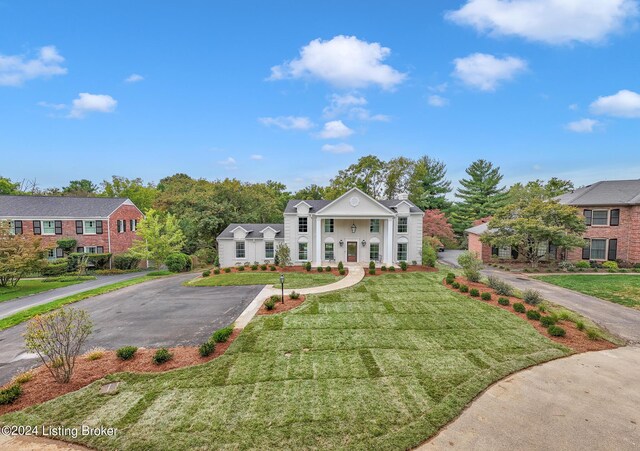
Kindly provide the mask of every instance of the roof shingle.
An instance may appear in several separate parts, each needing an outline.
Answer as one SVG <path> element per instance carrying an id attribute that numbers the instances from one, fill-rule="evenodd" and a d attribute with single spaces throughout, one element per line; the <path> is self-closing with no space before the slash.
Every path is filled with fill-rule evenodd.
<path id="1" fill-rule="evenodd" d="M 72 218 L 105 218 L 129 199 L 123 198 L 84 197 L 50 196 L 30 196 L 0 195 L 0 218 L 12 219 L 27 218 L 40 218 L 44 219 L 53 218 L 67 219 Z"/>

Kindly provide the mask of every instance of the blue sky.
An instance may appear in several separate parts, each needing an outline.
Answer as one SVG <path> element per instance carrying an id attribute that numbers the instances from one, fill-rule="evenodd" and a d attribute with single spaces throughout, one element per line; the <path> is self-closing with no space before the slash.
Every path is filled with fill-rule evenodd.
<path id="1" fill-rule="evenodd" d="M 488 0 L 412 2 L 345 1 L 111 2 L 41 2 L 0 0 L 0 174 L 15 180 L 36 179 L 41 187 L 60 186 L 72 179 L 88 178 L 98 182 L 114 174 L 154 181 L 177 172 L 210 179 L 235 177 L 248 181 L 280 180 L 294 190 L 310 183 L 324 183 L 339 170 L 370 153 L 386 159 L 401 155 L 414 158 L 426 154 L 446 161 L 451 179 L 458 180 L 470 162 L 483 157 L 502 167 L 506 183 L 555 176 L 573 179 L 579 185 L 605 178 L 640 178 L 640 38 L 637 0 Z"/>

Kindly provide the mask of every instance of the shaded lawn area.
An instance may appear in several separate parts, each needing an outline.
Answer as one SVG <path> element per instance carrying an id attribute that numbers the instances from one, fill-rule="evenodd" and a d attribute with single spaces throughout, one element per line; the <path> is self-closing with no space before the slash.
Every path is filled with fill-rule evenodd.
<path id="1" fill-rule="evenodd" d="M 629 307 L 640 309 L 640 276 L 620 274 L 600 275 L 590 275 L 583 274 L 579 275 L 563 275 L 535 276 L 534 278 L 562 287 L 566 288 Z"/>
<path id="2" fill-rule="evenodd" d="M 280 273 L 276 272 L 245 272 L 236 273 L 223 273 L 203 278 L 200 278 L 187 284 L 191 286 L 228 286 L 251 285 L 275 285 L 276 289 L 281 287 L 279 280 Z M 285 274 L 285 288 L 290 289 L 295 289 L 326 285 L 340 280 L 343 276 L 339 276 L 328 273 L 319 273 L 315 272 L 303 273 L 289 272 Z"/>
<path id="3" fill-rule="evenodd" d="M 537 333 L 534 328 L 513 314 L 450 291 L 441 285 L 442 273 L 413 273 L 367 278 L 357 286 L 337 292 L 310 296 L 300 308 L 277 315 L 255 317 L 223 356 L 202 365 L 155 375 L 116 374 L 106 379 L 124 381 L 116 395 L 99 395 L 101 381 L 50 402 L 0 417 L 0 424 L 100 425 L 118 427 L 116 438 L 85 436 L 76 441 L 101 449 L 376 449 L 403 450 L 419 444 L 460 413 L 471 400 L 493 382 L 523 368 L 569 354 L 569 350 Z"/>
<path id="4" fill-rule="evenodd" d="M 0 287 L 0 302 L 2 302 L 20 297 L 26 296 L 50 290 L 80 283 L 85 280 L 71 280 L 46 282 L 42 279 L 30 279 L 28 280 L 20 280 L 15 287 Z"/>

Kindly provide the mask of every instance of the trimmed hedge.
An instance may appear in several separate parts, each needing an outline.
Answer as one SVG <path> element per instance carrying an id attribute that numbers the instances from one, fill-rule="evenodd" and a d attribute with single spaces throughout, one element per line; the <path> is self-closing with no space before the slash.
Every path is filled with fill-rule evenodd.
<path id="1" fill-rule="evenodd" d="M 514 303 L 513 306 L 514 311 L 518 312 L 519 313 L 525 313 L 526 311 L 524 304 L 520 303 Z"/>
<path id="2" fill-rule="evenodd" d="M 116 269 L 127 270 L 139 268 L 138 267 L 141 259 L 135 256 L 127 254 L 118 254 L 113 257 L 113 265 Z"/>
<path id="3" fill-rule="evenodd" d="M 509 299 L 504 297 L 500 297 L 498 300 L 498 303 L 501 305 L 506 306 L 510 305 L 510 301 Z"/>
<path id="4" fill-rule="evenodd" d="M 173 253 L 168 256 L 165 261 L 165 264 L 170 271 L 176 273 L 186 271 L 191 268 L 191 260 L 189 256 L 183 253 Z"/>
<path id="5" fill-rule="evenodd" d="M 541 315 L 539 311 L 533 310 L 528 310 L 526 313 L 526 315 L 527 319 L 534 320 L 539 320 L 541 319 Z"/>
<path id="6" fill-rule="evenodd" d="M 7 388 L 0 391 L 0 405 L 6 405 L 11 404 L 19 398 L 22 393 L 22 389 L 20 384 L 15 383 Z"/>

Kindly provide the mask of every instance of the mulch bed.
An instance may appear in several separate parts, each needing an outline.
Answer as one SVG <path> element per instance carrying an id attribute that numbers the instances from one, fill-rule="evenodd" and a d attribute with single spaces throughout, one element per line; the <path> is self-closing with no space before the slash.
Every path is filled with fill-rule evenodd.
<path id="1" fill-rule="evenodd" d="M 239 271 L 237 267 L 228 267 L 231 269 L 230 273 L 300 273 L 318 273 L 317 267 L 313 266 L 310 271 L 306 271 L 306 269 L 302 266 L 297 266 L 277 267 L 275 271 L 270 270 L 270 265 L 267 265 L 267 270 L 261 270 L 259 266 L 257 270 L 252 270 L 250 266 L 245 268 L 243 271 Z M 337 267 L 331 267 L 331 271 L 326 271 L 326 266 L 323 266 L 323 270 L 322 273 L 330 273 L 336 276 L 340 276 L 339 271 Z M 345 277 L 348 273 L 348 268 L 344 267 Z M 222 267 L 221 269 L 220 275 L 226 274 Z M 209 277 L 214 277 L 213 269 L 211 269 L 211 276 Z"/>
<path id="2" fill-rule="evenodd" d="M 305 301 L 305 296 L 301 295 L 298 299 L 292 299 L 288 296 L 285 296 L 285 300 L 284 304 L 279 301 L 275 304 L 275 307 L 271 310 L 267 310 L 263 303 L 257 313 L 259 315 L 270 315 L 279 313 L 287 311 L 295 308 L 301 305 Z"/>
<path id="3" fill-rule="evenodd" d="M 438 272 L 438 269 L 432 267 L 417 265 L 408 265 L 406 271 L 402 271 L 399 266 L 395 266 L 395 271 L 382 271 L 379 266 L 375 269 L 375 276 L 379 276 L 385 274 L 390 274 L 408 272 Z M 363 268 L 365 272 L 365 276 L 369 277 L 374 276 L 374 274 L 370 274 L 369 271 L 370 271 L 368 267 Z"/>
<path id="4" fill-rule="evenodd" d="M 147 373 L 155 373 L 205 363 L 223 354 L 240 333 L 242 329 L 235 329 L 226 343 L 216 343 L 214 353 L 206 357 L 201 357 L 198 352 L 198 347 L 182 347 L 168 348 L 173 355 L 171 360 L 158 366 L 151 361 L 156 349 L 144 348 L 139 348 L 131 360 L 124 361 L 119 359 L 114 351 L 105 351 L 103 357 L 97 360 L 89 361 L 83 356 L 78 357 L 71 382 L 64 384 L 59 383 L 54 380 L 47 368 L 42 365 L 32 370 L 33 378 L 28 382 L 22 384 L 23 394 L 12 404 L 0 406 L 0 415 L 44 402 L 81 388 L 112 373 L 124 372 Z M 12 384 L 8 383 L 3 389 Z"/>
<path id="5" fill-rule="evenodd" d="M 611 349 L 619 347 L 617 345 L 604 339 L 593 340 L 588 338 L 585 331 L 581 331 L 577 329 L 576 324 L 570 321 L 558 321 L 557 325 L 561 326 L 566 331 L 566 335 L 563 337 L 550 336 L 546 328 L 537 320 L 531 320 L 526 317 L 526 313 L 518 313 L 513 310 L 513 303 L 523 303 L 527 310 L 533 309 L 531 306 L 524 304 L 523 300 L 517 297 L 497 295 L 493 290 L 483 283 L 475 282 L 471 282 L 464 278 L 456 277 L 456 282 L 466 285 L 471 289 L 475 288 L 481 292 L 489 292 L 493 295 L 491 301 L 484 301 L 477 297 L 473 297 L 468 293 L 461 293 L 443 280 L 443 284 L 453 291 L 467 296 L 480 302 L 486 303 L 510 312 L 529 322 L 539 333 L 554 341 L 562 344 L 578 353 Z M 497 301 L 499 297 L 504 297 L 510 299 L 510 305 L 506 306 L 500 305 Z M 548 316 L 547 312 L 540 312 L 542 316 Z"/>

